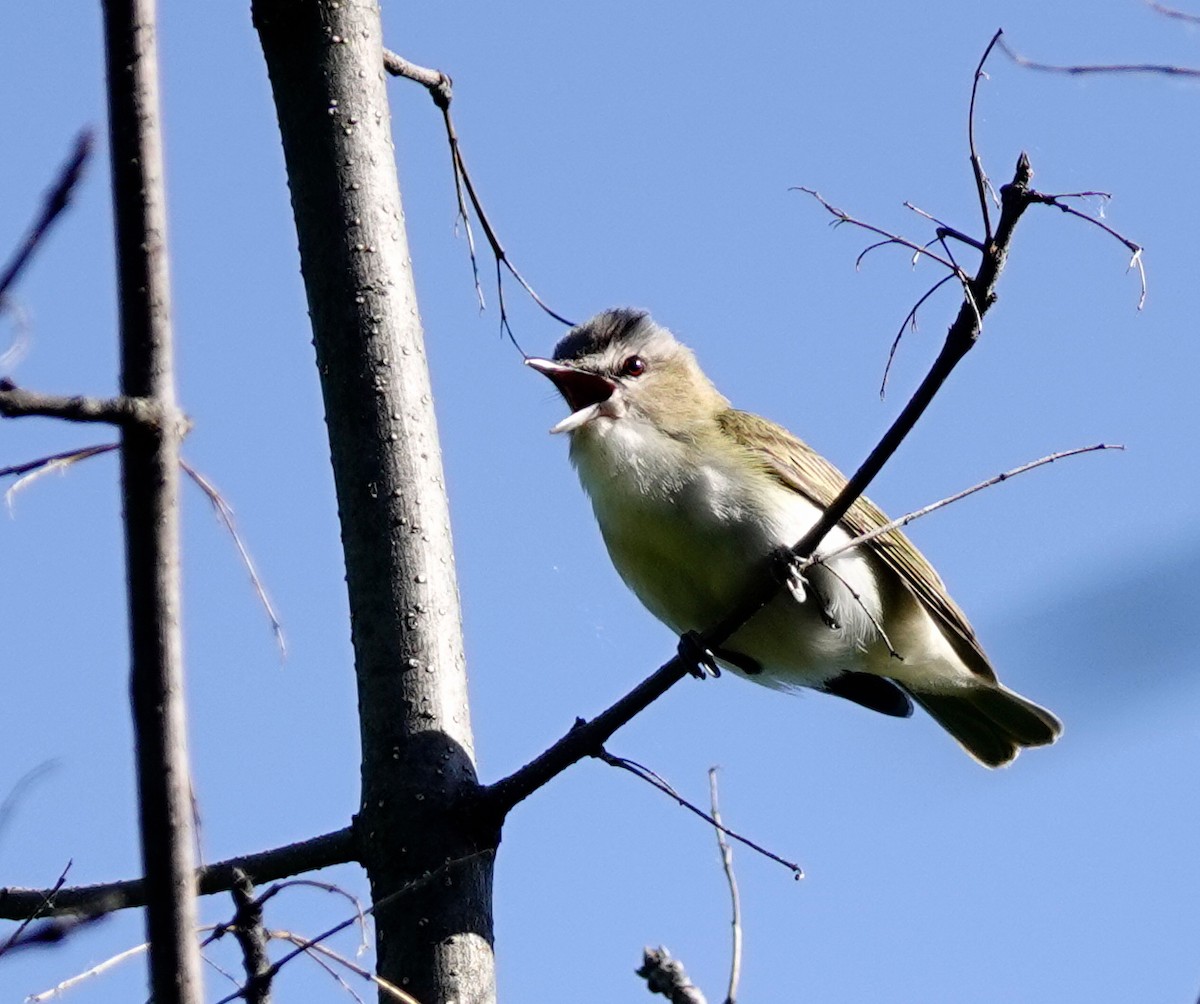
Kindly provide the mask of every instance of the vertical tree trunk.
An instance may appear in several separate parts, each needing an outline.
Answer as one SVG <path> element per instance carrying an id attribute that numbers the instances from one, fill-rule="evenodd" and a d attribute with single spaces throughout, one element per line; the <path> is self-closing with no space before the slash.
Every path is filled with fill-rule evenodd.
<path id="1" fill-rule="evenodd" d="M 122 395 L 150 402 L 149 418 L 127 422 L 122 429 L 121 463 L 130 624 L 131 692 L 136 748 L 141 840 L 147 891 L 147 923 L 152 997 L 160 1004 L 190 1004 L 201 999 L 200 961 L 197 943 L 192 810 L 183 695 L 178 505 L 179 453 L 182 424 L 176 405 L 173 364 L 154 0 L 105 0 L 104 6 L 115 227 L 119 281 Z"/>
<path id="2" fill-rule="evenodd" d="M 475 853 L 417 891 L 386 904 L 377 914 L 378 973 L 427 1004 L 488 1002 L 495 999 L 491 924 L 492 854 L 481 854 L 458 809 L 478 792 L 468 706 L 459 606 L 439 446 L 392 149 L 378 7 L 370 0 L 254 0 L 253 9 L 270 76 L 280 123 L 328 426 L 346 565 L 362 737 L 362 808 L 356 825 L 376 904 L 421 874 Z"/>

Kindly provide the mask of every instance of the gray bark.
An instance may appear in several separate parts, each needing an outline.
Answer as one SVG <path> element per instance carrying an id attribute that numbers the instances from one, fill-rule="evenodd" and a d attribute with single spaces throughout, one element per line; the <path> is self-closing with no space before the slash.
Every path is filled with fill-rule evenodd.
<path id="1" fill-rule="evenodd" d="M 106 0 L 104 5 L 115 228 L 119 282 L 122 396 L 143 402 L 146 414 L 122 427 L 121 461 L 130 623 L 131 684 L 142 851 L 146 888 L 146 920 L 152 997 L 159 1004 L 190 1004 L 201 999 L 200 961 L 197 941 L 191 791 L 186 738 L 183 685 L 178 512 L 179 450 L 182 426 L 175 399 L 159 100 L 154 0 Z"/>
<path id="2" fill-rule="evenodd" d="M 478 794 L 448 510 L 426 361 L 392 149 L 378 7 L 371 1 L 254 0 L 253 9 L 273 88 L 285 154 L 327 421 L 346 567 L 362 738 L 362 801 L 356 829 L 376 904 L 422 873 L 466 857 L 436 881 L 383 904 L 377 915 L 378 974 L 428 1004 L 494 1001 L 491 902 L 495 827 L 477 834 L 463 810 Z"/>

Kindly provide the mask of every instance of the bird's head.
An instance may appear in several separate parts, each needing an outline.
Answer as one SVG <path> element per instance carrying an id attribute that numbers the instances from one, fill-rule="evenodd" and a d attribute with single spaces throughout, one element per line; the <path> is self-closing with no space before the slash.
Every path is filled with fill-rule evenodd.
<path id="1" fill-rule="evenodd" d="M 571 408 L 571 414 L 550 431 L 573 433 L 597 423 L 635 418 L 647 422 L 669 435 L 684 435 L 729 405 L 701 370 L 691 350 L 676 340 L 668 330 L 656 324 L 646 312 L 625 308 L 606 310 L 568 332 L 557 344 L 552 359 L 530 358 L 525 363 L 550 379 Z"/>

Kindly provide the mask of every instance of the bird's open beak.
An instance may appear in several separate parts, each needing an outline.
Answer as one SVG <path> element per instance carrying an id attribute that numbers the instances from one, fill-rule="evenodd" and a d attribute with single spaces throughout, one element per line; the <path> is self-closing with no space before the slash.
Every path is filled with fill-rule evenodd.
<path id="1" fill-rule="evenodd" d="M 552 428 L 551 433 L 567 432 L 579 428 L 600 413 L 601 407 L 611 397 L 617 386 L 613 381 L 594 373 L 549 360 L 538 358 L 527 358 L 524 363 L 550 379 L 572 410 L 571 414 Z"/>

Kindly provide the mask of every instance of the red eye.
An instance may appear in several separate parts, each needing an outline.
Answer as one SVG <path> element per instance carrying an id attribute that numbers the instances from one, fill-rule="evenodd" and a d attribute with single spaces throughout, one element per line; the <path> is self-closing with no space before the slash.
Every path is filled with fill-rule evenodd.
<path id="1" fill-rule="evenodd" d="M 620 371 L 622 376 L 635 377 L 642 375 L 646 369 L 646 363 L 639 355 L 634 355 L 627 358 L 623 363 Z"/>

